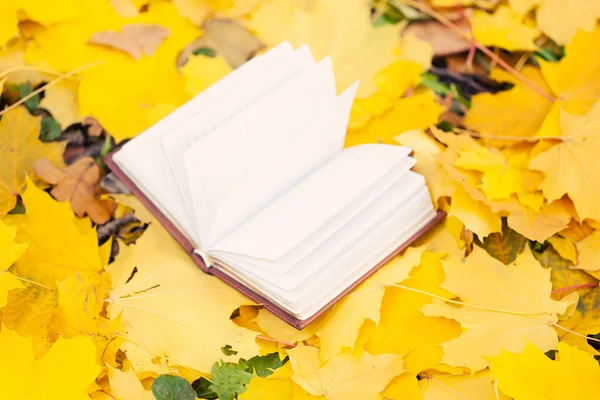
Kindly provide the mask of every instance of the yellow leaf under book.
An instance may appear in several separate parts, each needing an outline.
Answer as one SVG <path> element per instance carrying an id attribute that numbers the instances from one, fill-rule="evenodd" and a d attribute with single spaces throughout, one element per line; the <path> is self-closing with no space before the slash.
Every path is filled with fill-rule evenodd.
<path id="1" fill-rule="evenodd" d="M 49 194 L 38 188 L 29 180 L 26 191 L 21 195 L 27 211 L 26 214 L 9 215 L 4 218 L 4 222 L 17 227 L 17 241 L 22 242 L 28 242 L 29 246 L 24 254 L 17 262 L 13 273 L 50 288 L 56 288 L 56 282 L 67 278 L 75 274 L 85 277 L 99 273 L 103 266 L 100 260 L 96 231 L 92 227 L 88 218 L 77 220 L 67 202 L 60 203 L 52 199 Z"/>
<path id="2" fill-rule="evenodd" d="M 3 362 L 0 362 L 0 388 L 3 398 L 25 400 L 32 399 L 46 399 L 79 400 L 88 398 L 87 390 L 101 370 L 101 366 L 95 362 L 95 347 L 90 339 L 82 336 L 74 339 L 59 339 L 44 357 L 35 360 L 31 345 L 31 341 L 20 336 L 15 332 L 3 327 L 0 331 L 0 351 L 3 355 Z"/>
<path id="3" fill-rule="evenodd" d="M 59 166 L 63 166 L 62 155 L 67 143 L 44 143 L 39 140 L 41 117 L 34 117 L 24 107 L 20 106 L 4 115 L 0 121 L 0 159 L 5 164 L 0 170 L 0 215 L 11 210 L 16 205 L 16 196 L 22 192 L 25 187 L 26 175 L 31 174 L 34 162 L 40 157 L 44 157 Z"/>
<path id="4" fill-rule="evenodd" d="M 442 262 L 446 276 L 443 288 L 457 295 L 464 304 L 458 307 L 436 300 L 432 304 L 423 306 L 423 314 L 431 316 L 442 316 L 453 319 L 461 323 L 464 332 L 458 337 L 443 344 L 444 352 L 443 363 L 456 367 L 466 367 L 473 371 L 481 370 L 487 366 L 486 357 L 497 355 L 503 348 L 512 351 L 522 351 L 528 341 L 546 351 L 556 348 L 558 341 L 553 325 L 557 323 L 559 315 L 566 313 L 575 303 L 567 298 L 560 301 L 553 300 L 550 296 L 552 285 L 550 281 L 550 271 L 540 266 L 527 247 L 524 252 L 519 255 L 514 263 L 506 265 L 488 255 L 484 250 L 474 246 L 473 252 L 465 260 L 451 256 Z"/>
<path id="5" fill-rule="evenodd" d="M 128 357 L 137 372 L 152 371 L 157 367 L 152 361 L 157 357 L 202 372 L 208 372 L 212 364 L 222 356 L 220 348 L 229 344 L 237 351 L 239 356 L 247 359 L 257 354 L 259 349 L 255 342 L 256 333 L 237 326 L 229 318 L 233 311 L 241 305 L 253 303 L 227 285 L 201 271 L 190 257 L 158 222 L 153 221 L 139 240 L 133 245 L 127 246 L 121 245 L 120 253 L 115 262 L 106 268 L 112 278 L 113 288 L 105 302 L 109 304 L 109 311 L 112 318 L 121 315 L 124 322 L 125 342 L 122 349 L 128 352 Z"/>
<path id="6" fill-rule="evenodd" d="M 475 10 L 472 21 L 473 31 L 476 40 L 485 46 L 498 47 L 511 51 L 521 50 L 528 51 L 534 51 L 538 49 L 534 41 L 540 34 L 539 30 L 534 27 L 524 24 L 519 13 L 506 6 L 499 6 L 492 15 L 482 10 Z"/>
<path id="7" fill-rule="evenodd" d="M 288 351 L 293 372 L 291 378 L 308 393 L 315 396 L 323 396 L 328 400 L 344 400 L 352 398 L 364 400 L 375 400 L 380 398 L 379 394 L 391 380 L 395 376 L 403 372 L 401 356 L 388 354 L 373 356 L 366 352 L 359 356 L 351 353 L 343 353 L 335 356 L 325 363 L 320 364 L 319 349 L 301 344 Z"/>
<path id="8" fill-rule="evenodd" d="M 590 355 L 565 343 L 559 343 L 555 361 L 547 357 L 542 350 L 531 344 L 527 344 L 522 351 L 516 354 L 506 351 L 491 359 L 491 368 L 492 376 L 498 380 L 498 387 L 506 394 L 516 399 L 540 400 L 553 399 L 595 399 L 600 391 L 600 368 L 597 361 Z"/>
<path id="9" fill-rule="evenodd" d="M 378 324 L 380 316 L 380 306 L 387 286 L 402 281 L 408 277 L 413 267 L 418 266 L 425 248 L 421 247 L 415 248 L 411 247 L 404 253 L 394 258 L 378 271 L 341 300 L 335 304 L 330 313 L 320 322 L 316 332 L 320 339 L 322 360 L 325 361 L 338 354 L 343 347 L 353 347 L 361 327 L 367 318 Z"/>
<path id="10" fill-rule="evenodd" d="M 271 0 L 264 3 L 250 15 L 250 27 L 265 44 L 273 46 L 287 40 L 296 48 L 308 43 L 316 60 L 328 56 L 332 58 L 338 90 L 343 90 L 359 79 L 360 81 L 357 97 L 369 97 L 379 89 L 374 80 L 376 75 L 396 59 L 396 50 L 399 45 L 400 26 L 387 24 L 380 27 L 374 27 L 371 22 L 371 6 L 360 0 L 346 0 L 341 8 L 336 0 L 325 0 L 314 2 L 305 8 L 295 2 L 287 0 Z"/>

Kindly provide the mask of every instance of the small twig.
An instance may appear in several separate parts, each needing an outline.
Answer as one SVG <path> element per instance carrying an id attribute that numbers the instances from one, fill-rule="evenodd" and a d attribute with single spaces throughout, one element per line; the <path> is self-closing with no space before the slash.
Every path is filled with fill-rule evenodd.
<path id="1" fill-rule="evenodd" d="M 61 75 L 34 91 L 29 94 L 10 106 L 0 111 L 0 116 L 5 114 L 10 111 L 14 109 L 28 100 L 51 87 L 55 85 L 61 81 L 70 77 L 85 69 L 102 63 L 102 61 L 98 61 L 96 62 L 90 63 L 74 69 L 63 75 Z"/>
<path id="2" fill-rule="evenodd" d="M 5 70 L 0 73 L 0 79 L 14 72 L 23 71 L 36 71 L 53 75 L 61 76 L 61 73 L 49 68 L 34 66 L 24 65 L 26 66 L 17 66 L 9 68 Z M 68 79 L 78 80 L 81 78 L 74 76 L 68 77 Z"/>
<path id="3" fill-rule="evenodd" d="M 556 99 L 551 95 L 546 92 L 507 63 L 492 51 L 475 40 L 475 46 L 481 51 L 499 64 L 503 68 L 546 99 L 551 102 L 555 102 Z M 429 15 L 452 30 L 465 41 L 470 42 L 469 36 L 460 30 L 458 26 L 439 13 L 429 7 L 414 0 L 405 0 L 406 3 Z"/>
<path id="4" fill-rule="evenodd" d="M 298 344 L 288 342 L 262 335 L 258 335 L 257 338 L 263 340 L 281 344 L 287 347 L 292 348 L 296 347 L 297 345 Z"/>
<path id="5" fill-rule="evenodd" d="M 468 55 L 465 63 L 468 71 L 473 72 L 473 64 L 474 58 L 476 51 L 476 42 L 473 27 L 471 22 L 469 18 L 466 14 L 462 5 L 458 2 L 457 7 L 462 19 L 465 23 L 469 29 L 470 35 L 470 47 Z"/>

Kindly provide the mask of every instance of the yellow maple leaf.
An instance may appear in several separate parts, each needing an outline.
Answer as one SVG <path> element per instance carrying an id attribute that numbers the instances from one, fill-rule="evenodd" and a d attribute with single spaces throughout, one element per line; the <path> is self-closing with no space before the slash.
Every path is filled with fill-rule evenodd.
<path id="1" fill-rule="evenodd" d="M 446 173 L 435 159 L 435 155 L 439 153 L 443 150 L 442 146 L 428 135 L 421 130 L 417 129 L 404 132 L 393 139 L 400 144 L 408 147 L 413 150 L 412 156 L 418 161 L 413 168 L 414 171 L 424 176 L 434 204 L 437 206 L 439 198 L 443 196 L 450 196 L 452 192 L 453 187 Z"/>
<path id="2" fill-rule="evenodd" d="M 215 57 L 208 57 L 201 55 L 197 55 L 189 58 L 187 63 L 181 68 L 181 72 L 186 82 L 185 88 L 188 93 L 195 95 L 199 93 L 232 71 L 232 69 L 224 58 L 219 55 Z"/>
<path id="3" fill-rule="evenodd" d="M 547 240 L 558 253 L 562 257 L 570 261 L 574 264 L 577 264 L 578 260 L 578 252 L 575 244 L 571 239 L 559 236 L 559 234 L 555 234 L 555 235 L 547 239 Z"/>
<path id="4" fill-rule="evenodd" d="M 360 356 L 350 353 L 343 353 L 335 356 L 322 365 L 318 349 L 301 344 L 288 351 L 293 372 L 291 378 L 299 385 L 310 394 L 316 396 L 323 396 L 329 400 L 339 400 L 353 398 L 359 398 L 364 400 L 379 399 L 379 394 L 391 380 L 395 376 L 403 373 L 402 360 L 401 356 L 388 354 L 373 356 L 364 351 Z"/>
<path id="5" fill-rule="evenodd" d="M 539 6 L 536 12 L 537 25 L 539 29 L 559 44 L 566 44 L 570 42 L 578 30 L 592 31 L 595 28 L 597 19 L 600 17 L 600 4 L 594 1 L 580 0 L 510 0 L 509 2 L 512 8 L 523 15 L 528 12 L 535 6 Z"/>
<path id="6" fill-rule="evenodd" d="M 422 247 L 415 248 L 411 247 L 404 253 L 394 258 L 373 275 L 335 305 L 327 317 L 320 322 L 316 332 L 321 341 L 321 356 L 324 361 L 339 353 L 342 347 L 353 347 L 361 327 L 367 318 L 378 324 L 379 323 L 381 302 L 385 292 L 386 286 L 403 281 L 408 277 L 413 267 L 419 265 L 423 253 L 426 249 Z"/>
<path id="7" fill-rule="evenodd" d="M 8 224 L 17 226 L 17 241 L 22 242 L 28 242 L 29 246 L 24 254 L 16 263 L 13 272 L 18 275 L 50 288 L 56 288 L 56 282 L 64 279 L 76 273 L 82 276 L 94 275 L 102 270 L 99 254 L 96 231 L 91 228 L 91 224 L 87 218 L 77 221 L 67 202 L 60 203 L 52 199 L 49 194 L 36 187 L 30 180 L 22 197 L 27 211 L 26 214 L 7 215 L 4 219 Z M 82 231 L 83 226 L 82 222 L 87 224 L 87 228 Z"/>
<path id="8" fill-rule="evenodd" d="M 444 297 L 452 297 L 447 292 L 438 287 L 444 280 L 444 274 L 439 255 L 428 252 L 422 254 L 420 265 L 412 269 L 409 278 L 401 283 L 401 287 L 387 287 L 381 306 L 381 314 L 378 326 L 370 332 L 364 348 L 372 354 L 383 354 L 387 353 L 400 354 L 410 353 L 413 358 L 418 357 L 420 353 L 428 353 L 432 347 L 436 348 L 442 343 L 460 335 L 460 326 L 456 322 L 443 318 L 425 316 L 420 310 L 423 306 L 432 302 L 431 296 L 406 289 L 404 287 L 410 288 Z"/>
<path id="9" fill-rule="evenodd" d="M 23 107 L 18 107 L 2 117 L 0 121 L 0 158 L 6 164 L 0 171 L 0 215 L 11 210 L 16 205 L 16 196 L 22 192 L 25 187 L 26 174 L 31 174 L 34 162 L 42 156 L 59 166 L 63 165 L 62 156 L 66 143 L 44 143 L 39 140 L 41 117 L 34 117 Z"/>
<path id="10" fill-rule="evenodd" d="M 555 102 L 550 101 L 523 83 L 516 81 L 514 77 L 509 78 L 507 73 L 499 72 L 491 76 L 497 79 L 517 83 L 513 89 L 495 94 L 484 93 L 474 96 L 471 109 L 467 112 L 465 123 L 468 127 L 486 134 L 507 136 L 530 137 L 536 135 L 542 137 L 561 136 L 559 118 L 561 109 L 572 114 L 585 114 L 600 96 L 600 83 L 596 78 L 600 72 L 600 56 L 594 53 L 590 55 L 589 48 L 600 41 L 600 27 L 592 32 L 578 31 L 572 42 L 565 47 L 566 56 L 558 62 L 540 62 L 542 72 L 532 67 L 522 69 L 522 74 L 542 91 L 555 97 Z"/>
<path id="11" fill-rule="evenodd" d="M 14 3 L 10 2 L 3 2 L 0 5 L 0 48 L 2 48 L 5 44 L 8 41 L 19 34 L 18 25 L 19 20 L 17 15 L 17 11 Z"/>
<path id="12" fill-rule="evenodd" d="M 292 370 L 290 366 L 291 363 L 286 363 L 285 365 L 275 370 L 273 374 L 267 377 L 263 378 L 257 376 L 252 379 L 247 387 L 247 390 L 239 396 L 239 400 L 266 400 L 289 399 L 293 398 L 293 389 L 294 383 L 291 379 Z"/>
<path id="13" fill-rule="evenodd" d="M 5 356 L 5 361 L 0 364 L 0 389 L 6 399 L 51 399 L 80 400 L 88 397 L 87 390 L 101 370 L 101 366 L 95 362 L 95 348 L 90 339 L 84 336 L 73 339 L 59 339 L 44 357 L 36 360 L 31 345 L 31 341 L 20 336 L 15 332 L 4 328 L 0 330 L 0 351 Z"/>
<path id="14" fill-rule="evenodd" d="M 489 370 L 485 370 L 474 374 L 455 375 L 423 373 L 423 378 L 419 382 L 423 400 L 454 400 L 467 399 L 490 400 L 508 400 L 509 398 L 501 392 L 497 393 L 494 380 Z"/>
<path id="15" fill-rule="evenodd" d="M 492 15 L 482 10 L 475 10 L 472 19 L 473 32 L 477 41 L 486 46 L 491 46 L 503 48 L 510 51 L 522 50 L 529 51 L 535 51 L 537 48 L 534 41 L 540 34 L 539 30 L 523 23 L 520 14 L 506 6 L 500 5 Z"/>
<path id="16" fill-rule="evenodd" d="M 567 312 L 574 302 L 568 299 L 557 301 L 550 297 L 552 286 L 550 279 L 550 271 L 540 266 L 527 247 L 517 258 L 514 264 L 505 265 L 490 256 L 482 249 L 475 247 L 471 255 L 464 260 L 456 257 L 450 257 L 442 261 L 446 277 L 443 288 L 459 296 L 464 305 L 457 307 L 437 300 L 423 307 L 423 314 L 431 316 L 442 316 L 453 319 L 461 323 L 464 332 L 458 337 L 443 344 L 444 352 L 442 362 L 452 366 L 464 366 L 475 372 L 488 366 L 485 357 L 497 355 L 503 349 L 520 352 L 528 341 L 533 343 L 545 351 L 556 348 L 557 342 L 556 333 L 552 327 L 557 323 L 559 315 Z"/>
<path id="17" fill-rule="evenodd" d="M 347 0 L 341 8 L 336 0 L 324 0 L 312 3 L 308 10 L 291 0 L 271 0 L 263 3 L 250 17 L 250 27 L 265 44 L 272 47 L 287 39 L 295 48 L 308 43 L 316 59 L 331 56 L 335 73 L 338 90 L 343 90 L 359 79 L 358 97 L 367 97 L 378 91 L 374 80 L 376 75 L 396 59 L 396 50 L 400 42 L 399 36 L 400 26 L 387 24 L 381 27 L 373 27 L 371 20 L 371 6 L 360 0 Z"/>
<path id="18" fill-rule="evenodd" d="M 578 262 L 573 266 L 575 268 L 594 273 L 600 271 L 600 231 L 594 231 L 591 235 L 576 243 L 576 248 L 578 255 Z"/>
<path id="19" fill-rule="evenodd" d="M 493 212 L 489 206 L 483 202 L 473 199 L 468 192 L 455 183 L 452 198 L 452 204 L 448 215 L 455 217 L 463 223 L 466 228 L 477 234 L 480 238 L 484 238 L 492 233 L 501 231 L 502 227 L 501 217 L 497 214 Z"/>
<path id="20" fill-rule="evenodd" d="M 21 257 L 27 248 L 28 244 L 26 243 L 15 243 L 16 233 L 16 228 L 5 224 L 1 219 L 0 221 L 0 253 L 2 256 L 0 259 L 0 273 L 8 269 L 15 261 Z"/>
<path id="21" fill-rule="evenodd" d="M 14 330 L 22 336 L 26 337 L 35 336 L 40 336 L 47 332 L 47 327 L 50 321 L 51 316 L 58 302 L 58 291 L 42 287 L 29 283 L 25 283 L 23 288 L 18 288 L 10 290 L 8 294 L 7 303 L 4 314 L 4 322 L 8 328 Z"/>
<path id="22" fill-rule="evenodd" d="M 155 400 L 155 398 L 151 391 L 146 390 L 138 378 L 135 372 L 131 369 L 124 371 L 119 370 L 110 366 L 107 366 L 107 374 L 110 384 L 110 393 L 118 399 L 129 400 Z"/>
<path id="23" fill-rule="evenodd" d="M 220 348 L 228 344 L 238 351 L 238 356 L 247 358 L 257 354 L 258 348 L 255 342 L 256 333 L 237 326 L 228 318 L 239 305 L 252 303 L 229 286 L 202 272 L 189 256 L 160 224 L 154 220 L 135 245 L 121 246 L 119 257 L 106 268 L 112 278 L 113 286 L 110 297 L 106 299 L 111 317 L 122 316 L 126 340 L 123 346 L 136 371 L 153 371 L 157 366 L 152 362 L 155 357 L 163 357 L 167 360 L 203 372 L 209 371 L 212 364 L 222 356 Z"/>
<path id="24" fill-rule="evenodd" d="M 600 210 L 597 206 L 600 202 L 600 172 L 597 167 L 597 153 L 596 148 L 600 143 L 600 102 L 594 105 L 585 116 L 572 115 L 564 112 L 561 115 L 561 135 L 562 141 L 534 158 L 529 162 L 529 168 L 541 171 L 545 174 L 545 179 L 540 185 L 545 197 L 550 201 L 558 199 L 567 193 L 572 201 L 581 220 L 588 218 L 600 221 Z"/>
<path id="25" fill-rule="evenodd" d="M 85 65 L 90 66 L 79 73 L 81 79 L 77 98 L 80 114 L 94 117 L 118 140 L 134 136 L 149 126 L 144 117 L 147 111 L 159 103 L 180 105 L 191 97 L 184 91 L 184 80 L 177 70 L 175 61 L 182 48 L 199 35 L 200 31 L 179 14 L 172 2 L 153 2 L 148 7 L 148 11 L 140 14 L 134 18 L 121 18 L 107 2 L 87 2 L 76 19 L 68 23 L 52 25 L 36 36 L 36 46 L 28 46 L 25 57 L 30 64 L 50 66 L 59 71 L 69 71 Z M 157 25 L 169 31 L 169 35 L 151 56 L 145 56 L 137 61 L 117 50 L 88 43 L 89 38 L 95 33 L 110 30 L 119 31 L 127 24 Z M 127 110 L 129 118 L 123 118 L 123 110 Z"/>
<path id="26" fill-rule="evenodd" d="M 444 107 L 437 103 L 433 94 L 429 91 L 419 92 L 410 97 L 402 98 L 395 101 L 390 109 L 377 118 L 372 119 L 369 123 L 358 129 L 351 129 L 346 136 L 345 146 L 348 146 L 365 143 L 384 143 L 395 144 L 394 137 L 406 131 L 419 128 L 424 129 L 431 125 L 436 123 L 444 111 Z"/>
<path id="27" fill-rule="evenodd" d="M 595 399 L 600 391 L 600 368 L 597 361 L 590 355 L 576 348 L 561 342 L 558 347 L 557 359 L 553 361 L 532 344 L 528 344 L 519 355 L 506 351 L 491 359 L 491 368 L 492 376 L 498 380 L 498 387 L 505 393 L 513 398 L 537 400 L 548 399 Z"/>
<path id="28" fill-rule="evenodd" d="M 510 214 L 507 220 L 508 225 L 513 229 L 529 239 L 543 242 L 550 237 L 568 226 L 571 216 L 569 212 L 565 201 L 561 199 L 545 205 L 541 207 L 538 212 L 527 206 L 517 203 L 505 204 L 503 208 L 509 210 Z"/>
<path id="29" fill-rule="evenodd" d="M 44 92 L 44 97 L 40 102 L 39 107 L 45 109 L 51 113 L 53 118 L 65 129 L 74 123 L 79 122 L 79 113 L 77 101 L 78 82 L 71 80 L 66 80 L 48 88 Z"/>

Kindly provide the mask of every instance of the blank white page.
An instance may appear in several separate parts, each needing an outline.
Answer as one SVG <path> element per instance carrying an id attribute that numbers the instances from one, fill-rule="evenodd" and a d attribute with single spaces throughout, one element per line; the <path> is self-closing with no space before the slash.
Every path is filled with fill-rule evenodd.
<path id="1" fill-rule="evenodd" d="M 303 129 L 319 116 L 333 109 L 336 99 L 335 85 L 331 61 L 327 58 L 306 70 L 296 78 L 260 100 L 221 126 L 212 134 L 202 138 L 184 153 L 185 168 L 191 176 L 189 190 L 193 201 L 199 235 L 204 248 L 209 248 L 210 244 L 226 234 L 262 207 L 267 206 L 268 200 L 286 189 L 281 187 L 282 181 L 293 177 L 281 174 L 291 168 L 278 171 L 279 166 L 272 162 L 277 159 L 288 162 L 294 160 L 281 160 L 282 153 L 291 150 L 290 143 L 311 140 L 310 136 L 302 137 Z M 296 157 L 302 164 L 307 161 Z M 331 132 L 337 139 L 341 135 Z"/>
<path id="2" fill-rule="evenodd" d="M 122 165 L 135 176 L 139 187 L 147 194 L 151 194 L 152 199 L 160 204 L 162 209 L 168 209 L 173 217 L 177 219 L 178 224 L 193 238 L 193 229 L 192 220 L 186 216 L 186 211 L 167 160 L 160 143 L 161 139 L 201 112 L 207 107 L 229 96 L 237 89 L 254 80 L 259 76 L 269 72 L 269 68 L 280 63 L 294 54 L 294 48 L 286 42 L 279 45 L 267 53 L 253 58 L 205 90 L 145 131 L 133 140 L 125 144 L 115 157 L 115 161 Z"/>
<path id="3" fill-rule="evenodd" d="M 191 222 L 194 223 L 197 219 L 189 191 L 189 180 L 185 168 L 183 157 L 184 151 L 199 140 L 245 109 L 253 106 L 257 100 L 272 92 L 282 85 L 292 80 L 307 68 L 315 64 L 310 51 L 306 46 L 295 51 L 293 55 L 278 63 L 265 68 L 264 73 L 249 80 L 232 93 L 211 105 L 172 132 L 161 139 L 161 144 L 177 187 L 176 193 L 182 202 Z M 204 245 L 195 224 L 198 240 L 198 245 Z M 214 164 L 210 169 L 215 169 Z"/>
<path id="4" fill-rule="evenodd" d="M 218 251 L 238 254 L 271 261 L 277 260 L 299 244 L 366 193 L 377 182 L 410 153 L 410 149 L 398 146 L 362 145 L 349 148 L 260 212 L 222 240 L 205 250 L 212 252 Z"/>

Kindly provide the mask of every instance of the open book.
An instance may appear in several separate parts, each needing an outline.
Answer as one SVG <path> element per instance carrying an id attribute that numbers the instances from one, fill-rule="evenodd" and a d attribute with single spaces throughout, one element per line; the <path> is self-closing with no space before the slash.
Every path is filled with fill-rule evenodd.
<path id="1" fill-rule="evenodd" d="M 106 163 L 154 213 L 204 270 L 220 278 L 297 328 L 302 328 L 377 269 L 381 264 L 406 247 L 440 216 L 434 209 L 423 177 L 410 170 L 415 162 L 407 147 L 379 144 L 367 144 L 344 149 L 343 145 L 351 107 L 358 82 L 338 96 L 331 61 L 328 57 L 315 63 L 308 46 L 295 50 L 286 42 L 264 54 L 253 58 L 109 156 Z"/>

